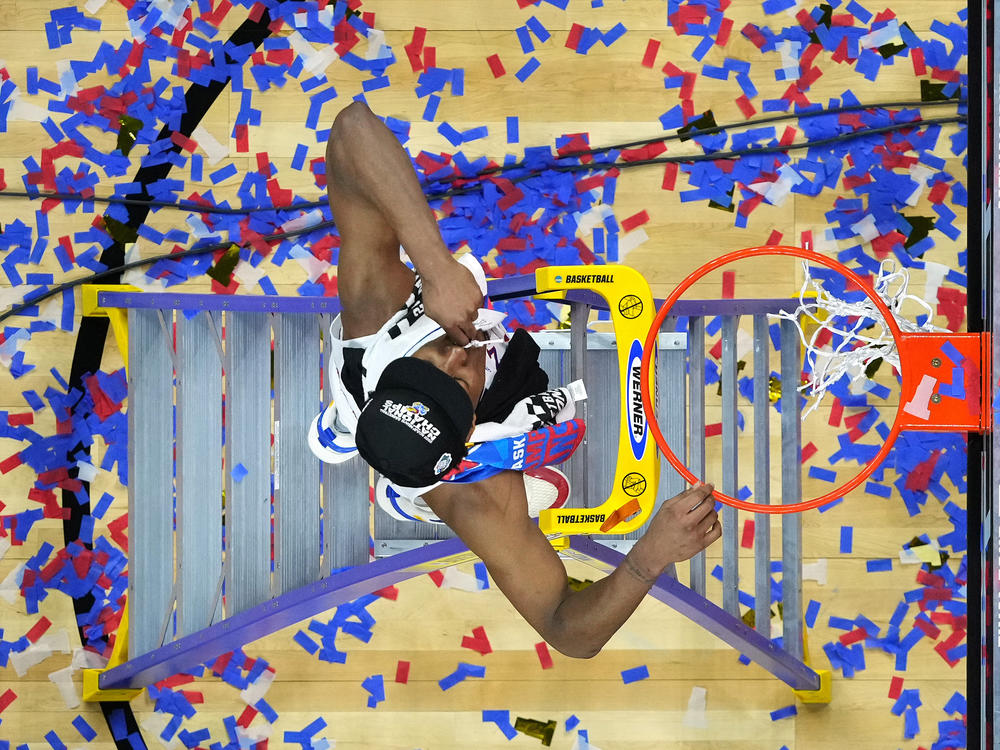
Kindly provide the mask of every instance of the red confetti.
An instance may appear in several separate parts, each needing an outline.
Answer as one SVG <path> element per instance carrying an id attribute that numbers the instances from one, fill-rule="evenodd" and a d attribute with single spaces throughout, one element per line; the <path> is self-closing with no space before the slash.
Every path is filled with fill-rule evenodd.
<path id="1" fill-rule="evenodd" d="M 19 426 L 32 425 L 34 422 L 34 416 L 32 412 L 25 412 L 27 413 L 9 414 L 7 416 L 7 420 L 10 427 Z"/>
<path id="2" fill-rule="evenodd" d="M 660 41 L 655 39 L 649 39 L 642 61 L 642 65 L 645 67 L 650 68 L 654 67 L 656 57 L 660 47 Z"/>
<path id="3" fill-rule="evenodd" d="M 722 292 L 721 294 L 723 299 L 734 299 L 735 281 L 735 271 L 729 270 L 731 271 L 724 271 L 722 275 Z"/>
<path id="4" fill-rule="evenodd" d="M 17 694 L 13 690 L 8 688 L 0 697 L 0 713 L 17 698 Z"/>
<path id="5" fill-rule="evenodd" d="M 430 46 L 424 48 L 423 53 L 423 61 L 425 69 L 436 67 L 436 47 Z"/>
<path id="6" fill-rule="evenodd" d="M 679 95 L 682 100 L 691 100 L 692 98 L 694 85 L 698 76 L 694 73 L 686 73 L 682 73 L 683 82 L 680 90 Z"/>
<path id="7" fill-rule="evenodd" d="M 492 652 L 492 648 L 485 631 L 484 627 L 480 626 L 473 629 L 473 637 L 464 636 L 462 640 L 461 646 L 476 651 L 482 655 L 488 654 Z"/>
<path id="8" fill-rule="evenodd" d="M 705 7 L 699 4 L 679 7 L 675 12 L 668 15 L 668 22 L 674 28 L 675 32 L 678 36 L 686 34 L 688 29 L 687 24 L 699 25 L 705 20 L 707 11 Z"/>
<path id="9" fill-rule="evenodd" d="M 667 163 L 665 166 L 663 181 L 661 187 L 664 190 L 674 190 L 679 169 L 678 163 Z"/>
<path id="10" fill-rule="evenodd" d="M 415 26 L 413 32 L 413 36 L 410 42 L 407 46 L 408 48 L 412 48 L 417 51 L 422 50 L 424 45 L 427 31 L 426 27 Z"/>
<path id="11" fill-rule="evenodd" d="M 759 194 L 742 200 L 737 208 L 737 212 L 742 216 L 747 216 L 759 205 L 763 202 L 764 196 Z"/>
<path id="12" fill-rule="evenodd" d="M 868 415 L 870 410 L 866 410 L 844 419 L 844 424 L 847 428 L 852 429 L 858 426 Z"/>
<path id="13" fill-rule="evenodd" d="M 803 67 L 804 72 L 796 82 L 796 87 L 800 90 L 804 91 L 809 89 L 816 80 L 823 75 L 822 71 L 817 67 L 813 67 L 806 69 Z"/>
<path id="14" fill-rule="evenodd" d="M 443 584 L 444 576 L 443 572 L 439 571 L 432 571 L 427 574 L 434 582 L 439 589 Z"/>
<path id="15" fill-rule="evenodd" d="M 916 76 L 922 76 L 926 74 L 927 70 L 924 58 L 923 49 L 919 47 L 914 47 L 908 51 L 910 51 L 911 60 L 914 72 Z"/>
<path id="16" fill-rule="evenodd" d="M 249 153 L 248 137 L 248 126 L 244 124 L 234 126 L 234 135 L 236 142 L 236 151 L 239 153 Z"/>
<path id="17" fill-rule="evenodd" d="M 818 449 L 811 441 L 801 448 L 801 452 L 802 456 L 801 460 L 803 463 L 807 461 L 814 455 L 818 452 Z"/>
<path id="18" fill-rule="evenodd" d="M 962 630 L 958 630 L 952 634 L 949 638 L 936 644 L 934 648 L 939 654 L 952 668 L 961 662 L 960 658 L 950 659 L 946 653 L 960 644 L 966 637 L 966 633 Z"/>
<path id="19" fill-rule="evenodd" d="M 209 13 L 203 13 L 200 18 L 216 27 L 220 25 L 233 6 L 230 0 L 219 0 L 218 4 L 213 12 Z"/>
<path id="20" fill-rule="evenodd" d="M 410 661 L 399 660 L 397 666 L 395 681 L 397 683 L 406 684 L 408 680 L 410 668 Z"/>
<path id="21" fill-rule="evenodd" d="M 852 631 L 843 635 L 839 638 L 842 645 L 846 646 L 851 645 L 867 638 L 868 636 L 867 632 L 862 628 L 858 628 Z"/>
<path id="22" fill-rule="evenodd" d="M 721 357 L 721 353 L 722 341 L 720 338 L 709 350 L 710 355 L 718 361 Z"/>
<path id="23" fill-rule="evenodd" d="M 722 427 L 722 422 L 717 422 L 719 423 L 707 424 L 705 427 L 705 437 L 711 437 L 721 435 Z"/>
<path id="24" fill-rule="evenodd" d="M 75 262 L 75 255 L 72 244 L 68 236 L 63 236 L 58 239 L 60 245 L 64 248 L 71 262 Z"/>
<path id="25" fill-rule="evenodd" d="M 108 528 L 111 533 L 111 537 L 121 548 L 124 552 L 128 553 L 128 539 L 123 530 L 127 528 L 128 522 L 128 512 L 108 523 Z"/>
<path id="26" fill-rule="evenodd" d="M 749 550 L 753 548 L 755 529 L 755 520 L 749 518 L 745 520 L 742 532 L 740 546 Z"/>
<path id="27" fill-rule="evenodd" d="M 595 188 L 603 186 L 605 175 L 598 174 L 578 180 L 575 184 L 577 192 L 582 193 L 586 192 Z"/>
<path id="28" fill-rule="evenodd" d="M 942 450 L 940 449 L 933 452 L 929 458 L 917 464 L 906 476 L 905 489 L 912 491 L 926 491 L 932 478 L 933 473 L 937 462 L 942 454 Z"/>
<path id="29" fill-rule="evenodd" d="M 932 639 L 937 639 L 940 635 L 941 631 L 936 625 L 919 617 L 914 620 L 914 626 L 922 631 L 926 635 Z"/>
<path id="30" fill-rule="evenodd" d="M 539 659 L 542 669 L 549 669 L 553 667 L 554 663 L 546 643 L 544 641 L 535 644 L 535 649 Z"/>
<path id="31" fill-rule="evenodd" d="M 506 72 L 498 54 L 494 54 L 487 58 L 487 62 L 493 74 L 494 78 L 499 78 L 506 74 Z"/>
<path id="32" fill-rule="evenodd" d="M 373 592 L 376 595 L 394 601 L 398 600 L 398 594 L 399 592 L 398 587 L 393 585 Z"/>
<path id="33" fill-rule="evenodd" d="M 217 676 L 221 676 L 225 670 L 233 656 L 233 652 L 228 652 L 221 655 L 217 659 L 213 665 L 212 672 Z"/>
<path id="34" fill-rule="evenodd" d="M 801 27 L 805 32 L 812 32 L 816 27 L 818 25 L 806 8 L 802 8 L 796 15 L 796 19 L 798 20 Z"/>
<path id="35" fill-rule="evenodd" d="M 781 232 L 775 229 L 771 233 L 768 238 L 765 244 L 770 246 L 773 245 L 779 245 L 783 236 Z"/>
<path id="36" fill-rule="evenodd" d="M 758 27 L 751 23 L 747 23 L 740 32 L 755 45 L 758 49 L 762 49 L 767 44 L 767 40 Z"/>
<path id="37" fill-rule="evenodd" d="M 527 249 L 527 241 L 525 238 L 511 237 L 505 237 L 499 239 L 496 244 L 497 249 L 503 251 L 522 251 Z"/>
<path id="38" fill-rule="evenodd" d="M 728 43 L 734 24 L 733 20 L 731 18 L 725 17 L 720 24 L 719 31 L 716 38 L 716 45 L 720 47 L 725 47 Z"/>
<path id="39" fill-rule="evenodd" d="M 756 109 L 750 101 L 748 97 L 744 94 L 737 98 L 735 101 L 745 118 L 749 119 L 757 113 Z"/>
<path id="40" fill-rule="evenodd" d="M 266 178 L 270 178 L 272 176 L 270 159 L 267 152 L 256 152 L 257 171 Z"/>
<path id="41" fill-rule="evenodd" d="M 943 181 L 938 181 L 928 193 L 928 198 L 932 203 L 939 204 L 943 202 L 949 190 L 949 185 Z"/>
<path id="42" fill-rule="evenodd" d="M 32 643 L 35 643 L 48 629 L 52 623 L 43 615 L 38 621 L 26 634 L 27 639 Z"/>
<path id="43" fill-rule="evenodd" d="M 173 688 L 183 684 L 187 684 L 193 682 L 194 678 L 192 675 L 184 674 L 177 674 L 155 683 L 155 685 L 158 689 L 169 688 Z"/>
<path id="44" fill-rule="evenodd" d="M 797 85 L 792 83 L 780 98 L 800 106 L 808 106 L 810 102 L 801 89 Z"/>
<path id="45" fill-rule="evenodd" d="M 257 709 L 253 708 L 253 706 L 247 705 L 236 722 L 237 725 L 243 727 L 244 729 L 248 728 L 250 724 L 258 713 Z"/>
<path id="46" fill-rule="evenodd" d="M 830 416 L 828 422 L 829 426 L 840 427 L 843 411 L 843 405 L 839 398 L 835 398 L 830 411 Z"/>
<path id="47" fill-rule="evenodd" d="M 583 32 L 585 30 L 583 26 L 575 22 L 572 26 L 567 38 L 565 45 L 566 47 L 576 51 Z"/>
<path id="48" fill-rule="evenodd" d="M 171 141 L 183 150 L 192 153 L 198 148 L 197 142 L 179 132 L 173 131 L 170 137 Z"/>
<path id="49" fill-rule="evenodd" d="M 650 217 L 645 209 L 635 214 L 622 220 L 621 225 L 625 232 L 631 231 L 637 227 L 648 222 Z"/>

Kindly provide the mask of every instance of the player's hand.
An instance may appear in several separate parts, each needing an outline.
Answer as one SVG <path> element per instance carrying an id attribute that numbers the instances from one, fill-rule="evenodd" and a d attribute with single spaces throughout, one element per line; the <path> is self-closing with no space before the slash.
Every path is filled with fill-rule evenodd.
<path id="1" fill-rule="evenodd" d="M 689 559 L 720 538 L 722 530 L 711 494 L 714 489 L 712 485 L 703 484 L 691 488 L 664 502 L 649 523 L 647 531 L 636 545 L 636 563 L 654 576 L 658 576 L 669 564 Z"/>
<path id="2" fill-rule="evenodd" d="M 442 327 L 454 343 L 463 346 L 476 337 L 474 322 L 483 303 L 483 295 L 472 273 L 456 260 L 450 258 L 440 267 L 423 277 L 423 297 L 426 314 Z"/>

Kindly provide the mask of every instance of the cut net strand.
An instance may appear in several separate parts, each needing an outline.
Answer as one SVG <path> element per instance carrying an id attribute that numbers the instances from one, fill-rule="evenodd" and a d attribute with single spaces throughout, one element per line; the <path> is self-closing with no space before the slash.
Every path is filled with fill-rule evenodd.
<path id="1" fill-rule="evenodd" d="M 802 415 L 803 419 L 818 407 L 826 393 L 846 375 L 849 379 L 851 392 L 859 394 L 867 392 L 875 385 L 865 374 L 869 365 L 879 358 L 899 370 L 900 365 L 896 342 L 874 302 L 861 291 L 837 291 L 840 295 L 857 294 L 861 299 L 847 300 L 830 292 L 825 286 L 825 279 L 815 277 L 813 273 L 819 271 L 803 260 L 804 281 L 799 294 L 799 305 L 795 310 L 769 314 L 768 318 L 788 320 L 794 324 L 804 347 L 810 377 L 795 390 L 808 393 L 810 400 Z M 908 293 L 909 276 L 905 269 L 897 269 L 894 261 L 888 259 L 881 262 L 871 287 L 886 304 L 900 328 L 904 332 L 947 331 L 929 323 L 934 312 L 924 299 Z M 917 324 L 901 314 L 905 303 L 914 303 L 927 312 L 925 323 Z"/>

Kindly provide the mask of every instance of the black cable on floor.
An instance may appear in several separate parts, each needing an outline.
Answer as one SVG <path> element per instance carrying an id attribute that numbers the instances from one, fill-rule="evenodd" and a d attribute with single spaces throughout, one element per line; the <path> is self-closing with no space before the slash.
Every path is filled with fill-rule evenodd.
<path id="1" fill-rule="evenodd" d="M 74 389 L 86 393 L 82 376 L 100 371 L 109 325 L 109 318 L 84 316 L 81 321 L 68 380 L 68 393 Z M 221 81 L 213 81 L 206 86 L 192 84 L 185 94 L 185 108 L 178 131 L 189 137 L 217 98 L 230 83 L 228 78 Z M 130 703 L 126 701 L 103 701 L 99 703 L 110 733 L 112 714 L 123 712 L 127 736 L 114 740 L 118 750 L 127 750 L 146 745 Z M 90 550 L 93 546 L 80 541 L 82 519 L 91 513 L 90 502 L 79 505 L 75 492 L 62 490 L 62 507 L 70 509 L 70 516 L 63 523 L 64 544 L 80 543 Z M 230 48 L 250 44 L 257 50 L 269 33 L 270 15 L 265 9 L 258 22 L 246 21 L 233 33 L 226 46 Z M 169 162 L 160 165 L 138 168 L 133 181 L 145 186 L 166 177 L 171 167 Z M 86 616 L 94 605 L 94 596 L 88 593 L 73 600 L 81 644 L 87 643 L 80 620 Z M 99 260 L 106 265 L 118 265 L 124 260 L 124 245 L 117 241 L 102 252 Z M 150 206 L 129 206 L 128 226 L 137 229 L 145 222 Z M 90 447 L 80 442 L 68 453 L 71 464 L 90 455 Z M 121 283 L 119 266 L 101 275 L 107 283 Z M 161 138 L 169 137 L 174 129 L 165 126 L 160 134 Z M 74 466 L 69 471 L 70 478 L 78 478 L 78 469 Z M 90 484 L 81 480 L 84 492 L 89 496 Z M 227 63 L 235 64 L 234 60 L 227 55 Z"/>
<path id="2" fill-rule="evenodd" d="M 674 133 L 642 140 L 620 143 L 561 154 L 557 158 L 575 158 L 648 145 L 674 140 L 688 140 L 696 137 L 711 135 L 737 128 L 751 128 L 782 121 L 874 109 L 884 109 L 919 106 L 939 106 L 965 104 L 967 99 L 948 99 L 929 101 L 905 101 L 850 105 L 833 108 L 785 113 L 737 123 L 724 124 L 702 129 L 681 129 Z M 243 215 L 254 212 L 279 210 L 279 207 L 259 208 L 236 208 L 209 206 L 193 201 L 170 201 L 150 200 L 111 196 L 86 196 L 76 193 L 50 193 L 8 190 L 0 190 L 0 198 L 52 199 L 126 205 L 145 205 L 155 208 L 171 209 L 202 213 L 228 215 Z M 482 169 L 473 175 L 445 177 L 435 182 L 448 182 L 472 180 L 496 174 L 502 174 L 524 168 L 524 160 L 515 163 Z M 280 210 L 305 210 L 327 206 L 326 200 L 295 203 L 281 207 Z M 932 122 L 935 120 L 921 120 L 913 122 Z M 691 157 L 692 162 L 699 159 Z"/>

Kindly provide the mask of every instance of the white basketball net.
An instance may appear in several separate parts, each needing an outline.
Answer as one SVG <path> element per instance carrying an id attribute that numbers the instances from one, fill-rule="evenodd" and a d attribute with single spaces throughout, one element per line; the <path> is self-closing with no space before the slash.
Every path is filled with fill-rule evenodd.
<path id="1" fill-rule="evenodd" d="M 802 415 L 803 419 L 819 405 L 827 391 L 846 374 L 850 379 L 852 393 L 860 394 L 868 391 L 874 384 L 865 374 L 867 367 L 880 357 L 884 363 L 900 368 L 896 342 L 875 305 L 867 296 L 860 300 L 849 302 L 835 296 L 823 287 L 823 281 L 812 278 L 808 262 L 802 261 L 805 278 L 799 295 L 800 305 L 796 310 L 769 314 L 769 318 L 789 320 L 795 324 L 812 368 L 808 381 L 796 389 L 801 392 L 807 392 L 810 400 Z M 905 332 L 932 331 L 947 331 L 927 322 L 919 325 L 900 315 L 900 311 L 905 302 L 913 302 L 926 310 L 929 321 L 933 315 L 931 307 L 921 298 L 907 293 L 909 278 L 905 269 L 896 270 L 895 261 L 885 260 L 880 265 L 877 276 L 873 281 L 874 290 L 888 306 L 901 330 Z M 808 340 L 803 325 L 812 328 Z M 833 334 L 828 340 L 823 331 Z M 826 341 L 822 346 L 817 344 L 818 339 Z"/>

